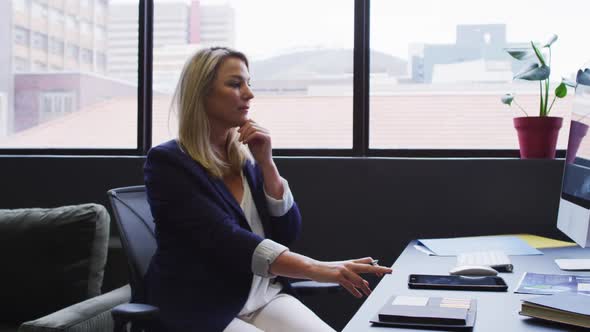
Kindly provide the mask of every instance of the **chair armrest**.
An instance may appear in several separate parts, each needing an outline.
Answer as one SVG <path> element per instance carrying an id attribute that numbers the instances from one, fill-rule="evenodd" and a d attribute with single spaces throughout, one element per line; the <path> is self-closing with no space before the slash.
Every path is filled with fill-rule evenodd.
<path id="1" fill-rule="evenodd" d="M 339 284 L 335 283 L 324 283 L 313 281 L 297 281 L 291 283 L 292 286 L 297 294 L 303 295 L 322 294 L 328 294 L 335 293 L 339 292 L 342 288 Z"/>
<path id="2" fill-rule="evenodd" d="M 129 302 L 131 295 L 131 291 L 129 285 L 127 285 L 103 294 L 75 304 L 35 320 L 26 322 L 19 327 L 18 332 L 50 332 L 61 331 L 65 332 L 70 331 L 112 331 L 114 326 L 111 314 L 112 309 L 121 304 Z"/>
<path id="3" fill-rule="evenodd" d="M 112 309 L 111 314 L 116 323 L 125 324 L 128 322 L 134 322 L 149 321 L 153 320 L 158 317 L 159 313 L 159 308 L 151 305 L 136 303 L 124 303 L 126 304 L 121 304 L 116 307 Z"/>

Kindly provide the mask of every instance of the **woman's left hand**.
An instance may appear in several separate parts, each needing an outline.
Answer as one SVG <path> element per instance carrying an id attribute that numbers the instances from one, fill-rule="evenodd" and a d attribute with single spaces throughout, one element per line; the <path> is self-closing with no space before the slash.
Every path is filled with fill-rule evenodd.
<path id="1" fill-rule="evenodd" d="M 272 163 L 272 146 L 270 132 L 266 129 L 262 127 L 252 120 L 247 120 L 247 122 L 238 129 L 239 137 L 239 141 L 247 145 L 257 163 L 261 165 Z"/>

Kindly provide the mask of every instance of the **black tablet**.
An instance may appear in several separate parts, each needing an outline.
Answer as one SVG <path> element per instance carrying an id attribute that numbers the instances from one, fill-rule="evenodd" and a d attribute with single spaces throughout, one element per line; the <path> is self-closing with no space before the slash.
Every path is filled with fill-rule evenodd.
<path id="1" fill-rule="evenodd" d="M 448 275 L 433 275 L 411 274 L 409 277 L 408 284 L 409 288 L 416 289 L 437 289 L 460 290 L 491 291 L 507 291 L 508 287 L 504 280 L 500 277 L 494 276 L 470 276 Z"/>

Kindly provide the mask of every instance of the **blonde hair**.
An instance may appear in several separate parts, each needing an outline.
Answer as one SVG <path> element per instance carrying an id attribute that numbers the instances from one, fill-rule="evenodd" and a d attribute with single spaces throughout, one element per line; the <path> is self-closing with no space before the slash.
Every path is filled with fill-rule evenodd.
<path id="1" fill-rule="evenodd" d="M 178 112 L 178 138 L 181 148 L 193 159 L 199 163 L 213 176 L 220 178 L 229 173 L 240 172 L 246 160 L 252 160 L 251 155 L 246 147 L 238 141 L 239 135 L 236 128 L 231 130 L 225 145 L 228 158 L 228 162 L 224 162 L 213 149 L 210 137 L 210 125 L 205 109 L 205 99 L 211 90 L 221 64 L 226 58 L 233 57 L 241 60 L 249 67 L 247 58 L 243 53 L 224 47 L 214 47 L 200 50 L 189 59 L 184 67 L 173 98 L 173 104 Z"/>

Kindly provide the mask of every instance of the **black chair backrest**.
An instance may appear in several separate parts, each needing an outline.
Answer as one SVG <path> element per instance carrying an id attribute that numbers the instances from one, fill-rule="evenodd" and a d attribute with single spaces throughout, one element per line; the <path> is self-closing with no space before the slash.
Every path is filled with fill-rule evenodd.
<path id="1" fill-rule="evenodd" d="M 143 278 L 147 270 L 152 257 L 157 247 L 154 230 L 155 226 L 146 195 L 145 186 L 132 186 L 109 190 L 107 193 L 114 213 L 115 220 L 119 229 L 122 244 L 127 256 L 130 275 L 130 282 L 132 290 L 132 301 L 137 302 L 141 302 L 145 299 L 144 294 L 144 285 Z"/>

